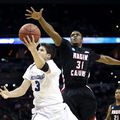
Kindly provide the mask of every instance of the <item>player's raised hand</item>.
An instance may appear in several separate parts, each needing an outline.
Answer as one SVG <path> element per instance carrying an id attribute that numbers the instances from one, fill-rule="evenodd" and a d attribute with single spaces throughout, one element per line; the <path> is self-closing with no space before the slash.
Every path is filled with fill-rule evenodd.
<path id="1" fill-rule="evenodd" d="M 34 35 L 30 36 L 32 37 L 27 36 L 26 38 L 22 38 L 24 39 L 24 43 L 27 48 L 31 51 L 34 49 L 36 49 L 37 45 L 37 43 L 35 43 Z"/>
<path id="2" fill-rule="evenodd" d="M 10 94 L 10 93 L 6 87 L 4 85 L 4 90 L 0 89 L 0 95 L 5 99 L 9 98 Z"/>
<path id="3" fill-rule="evenodd" d="M 39 12 L 35 11 L 33 7 L 32 6 L 30 10 L 26 9 L 27 14 L 25 14 L 26 18 L 27 19 L 31 19 L 40 20 L 41 16 L 42 18 L 43 7 L 42 10 L 41 8 Z"/>

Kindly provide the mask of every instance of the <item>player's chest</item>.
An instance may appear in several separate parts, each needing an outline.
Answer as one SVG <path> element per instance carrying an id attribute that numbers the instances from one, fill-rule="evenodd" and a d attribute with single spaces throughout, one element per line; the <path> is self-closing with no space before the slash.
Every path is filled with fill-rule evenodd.
<path id="1" fill-rule="evenodd" d="M 38 70 L 35 66 L 31 71 L 31 80 L 35 81 L 36 80 L 40 80 L 40 81 L 45 79 L 45 73 L 39 69 Z"/>

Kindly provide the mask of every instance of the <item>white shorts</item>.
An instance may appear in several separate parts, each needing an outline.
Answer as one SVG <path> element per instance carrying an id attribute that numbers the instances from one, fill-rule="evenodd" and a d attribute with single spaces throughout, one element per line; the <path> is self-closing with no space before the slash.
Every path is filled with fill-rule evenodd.
<path id="1" fill-rule="evenodd" d="M 32 118 L 32 120 L 78 120 L 73 113 L 72 113 L 67 104 L 63 103 L 62 104 L 58 104 L 45 107 L 41 108 L 37 110 L 33 108 L 32 113 L 33 113 Z"/>
<path id="2" fill-rule="evenodd" d="M 64 120 L 79 120 L 77 118 L 72 112 L 67 104 L 65 104 L 64 114 L 65 118 Z"/>

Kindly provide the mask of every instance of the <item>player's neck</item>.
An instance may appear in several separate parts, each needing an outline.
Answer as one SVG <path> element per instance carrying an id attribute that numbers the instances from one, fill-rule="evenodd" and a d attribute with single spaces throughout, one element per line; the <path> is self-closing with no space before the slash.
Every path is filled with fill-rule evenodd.
<path id="1" fill-rule="evenodd" d="M 72 46 L 81 48 L 82 46 L 82 44 L 72 44 Z"/>
<path id="2" fill-rule="evenodd" d="M 120 100 L 116 100 L 116 105 L 120 105 Z"/>
<path id="3" fill-rule="evenodd" d="M 79 47 L 80 49 L 82 46 L 82 44 L 80 44 Z"/>

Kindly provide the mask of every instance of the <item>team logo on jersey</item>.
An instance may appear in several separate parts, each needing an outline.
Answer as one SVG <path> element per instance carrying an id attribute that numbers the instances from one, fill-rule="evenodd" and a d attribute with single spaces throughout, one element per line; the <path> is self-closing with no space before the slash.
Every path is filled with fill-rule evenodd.
<path id="1" fill-rule="evenodd" d="M 75 51 L 75 48 L 72 48 L 72 51 Z"/>
<path id="2" fill-rule="evenodd" d="M 41 80 L 45 78 L 45 77 L 44 73 L 43 75 L 39 75 L 31 76 L 31 80 L 36 80 L 37 79 Z"/>
<path id="3" fill-rule="evenodd" d="M 89 53 L 89 51 L 85 51 L 85 53 Z"/>
<path id="4" fill-rule="evenodd" d="M 114 106 L 112 106 L 111 109 L 114 109 Z"/>

